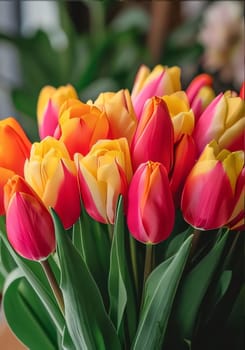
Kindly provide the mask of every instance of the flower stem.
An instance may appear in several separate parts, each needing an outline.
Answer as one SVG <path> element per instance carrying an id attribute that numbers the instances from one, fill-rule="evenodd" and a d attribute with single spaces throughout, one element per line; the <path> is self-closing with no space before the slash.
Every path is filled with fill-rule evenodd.
<path id="1" fill-rule="evenodd" d="M 109 236 L 111 242 L 113 238 L 114 225 L 113 224 L 109 224 L 107 225 L 108 229 L 108 232 Z"/>
<path id="2" fill-rule="evenodd" d="M 135 285 L 136 295 L 138 296 L 139 291 L 138 274 L 137 266 L 136 251 L 135 241 L 133 237 L 130 234 L 129 241 L 130 247 L 130 251 L 132 267 L 134 281 Z"/>
<path id="3" fill-rule="evenodd" d="M 152 270 L 152 266 L 153 246 L 152 244 L 147 244 L 146 247 L 145 261 L 144 272 L 144 286 L 146 281 L 146 280 L 149 275 L 150 274 Z"/>
<path id="4" fill-rule="evenodd" d="M 43 260 L 45 261 L 40 261 L 40 263 L 46 275 L 52 289 L 55 297 L 62 313 L 64 316 L 64 303 L 63 296 L 56 280 L 52 270 L 47 260 Z"/>

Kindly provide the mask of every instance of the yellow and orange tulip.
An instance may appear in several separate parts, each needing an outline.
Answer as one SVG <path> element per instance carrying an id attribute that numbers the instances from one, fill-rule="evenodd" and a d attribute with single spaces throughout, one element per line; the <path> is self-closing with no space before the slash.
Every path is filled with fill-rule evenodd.
<path id="1" fill-rule="evenodd" d="M 37 193 L 47 207 L 51 207 L 55 209 L 61 220 L 65 228 L 71 227 L 77 220 L 80 214 L 80 198 L 79 194 L 76 168 L 74 163 L 70 158 L 67 149 L 63 143 L 51 137 L 47 137 L 40 142 L 33 144 L 31 151 L 30 159 L 26 160 L 24 171 L 26 180 Z"/>
<path id="2" fill-rule="evenodd" d="M 60 139 L 66 146 L 72 159 L 75 153 L 79 153 L 86 155 L 94 144 L 99 140 L 108 138 L 109 134 L 109 123 L 105 113 L 95 106 L 89 105 L 77 100 L 69 100 L 67 103 L 63 104 L 59 121 L 59 136 L 57 133 L 56 137 Z"/>

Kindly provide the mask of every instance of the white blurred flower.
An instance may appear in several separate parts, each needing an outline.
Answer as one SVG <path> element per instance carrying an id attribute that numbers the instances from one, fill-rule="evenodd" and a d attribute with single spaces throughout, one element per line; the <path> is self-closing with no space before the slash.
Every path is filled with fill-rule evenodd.
<path id="1" fill-rule="evenodd" d="M 212 72 L 219 71 L 221 80 L 225 82 L 233 82 L 235 86 L 239 88 L 244 78 L 244 25 L 243 6 L 242 2 L 236 1 L 217 1 L 210 5 L 204 13 L 203 22 L 199 36 L 199 41 L 204 47 L 203 66 L 208 70 Z"/>

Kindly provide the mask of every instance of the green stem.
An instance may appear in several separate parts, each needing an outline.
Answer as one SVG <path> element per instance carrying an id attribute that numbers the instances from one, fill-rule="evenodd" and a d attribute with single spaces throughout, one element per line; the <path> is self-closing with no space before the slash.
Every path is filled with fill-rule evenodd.
<path id="1" fill-rule="evenodd" d="M 54 294 L 61 311 L 64 316 L 64 302 L 62 293 L 56 280 L 52 270 L 49 264 L 48 260 L 43 260 L 45 261 L 40 261 L 40 263 L 46 275 Z"/>
<path id="2" fill-rule="evenodd" d="M 106 225 L 108 226 L 108 232 L 110 240 L 111 242 L 113 238 L 114 225 L 112 224 L 111 224 Z"/>
<path id="3" fill-rule="evenodd" d="M 189 261 L 191 261 L 196 251 L 199 244 L 199 242 L 201 235 L 202 231 L 197 229 L 194 229 L 193 234 L 192 244 L 191 247 L 189 255 Z"/>
<path id="4" fill-rule="evenodd" d="M 144 272 L 144 286 L 146 281 L 146 280 L 150 273 L 151 273 L 152 269 L 152 262 L 153 245 L 151 244 L 147 244 L 146 247 L 145 261 Z"/>
<path id="5" fill-rule="evenodd" d="M 130 251 L 132 267 L 134 281 L 135 285 L 136 294 L 138 297 L 139 290 L 138 273 L 137 265 L 136 252 L 136 246 L 134 238 L 130 235 L 129 240 L 130 247 Z"/>

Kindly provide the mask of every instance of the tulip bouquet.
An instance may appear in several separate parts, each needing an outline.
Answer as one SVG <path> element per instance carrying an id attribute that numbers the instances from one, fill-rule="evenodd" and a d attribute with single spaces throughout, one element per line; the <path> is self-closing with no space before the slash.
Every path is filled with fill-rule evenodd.
<path id="1" fill-rule="evenodd" d="M 228 91 L 216 95 L 213 89 L 211 76 L 204 74 L 195 77 L 184 92 L 181 86 L 180 68 L 157 65 L 152 71 L 146 66 L 140 67 L 131 91 L 102 92 L 95 101 L 82 102 L 71 85 L 55 88 L 47 85 L 41 90 L 37 105 L 37 113 L 40 141 L 31 143 L 19 123 L 12 117 L 0 120 L 0 155 L 1 273 L 3 282 L 3 296 L 2 303 L 7 321 L 15 334 L 31 350 L 73 349 L 79 350 L 156 349 L 176 350 L 187 349 L 218 349 L 225 348 L 240 349 L 243 330 L 242 306 L 244 291 L 242 276 L 242 249 L 244 222 L 244 133 L 245 123 L 244 84 L 240 92 Z"/>

